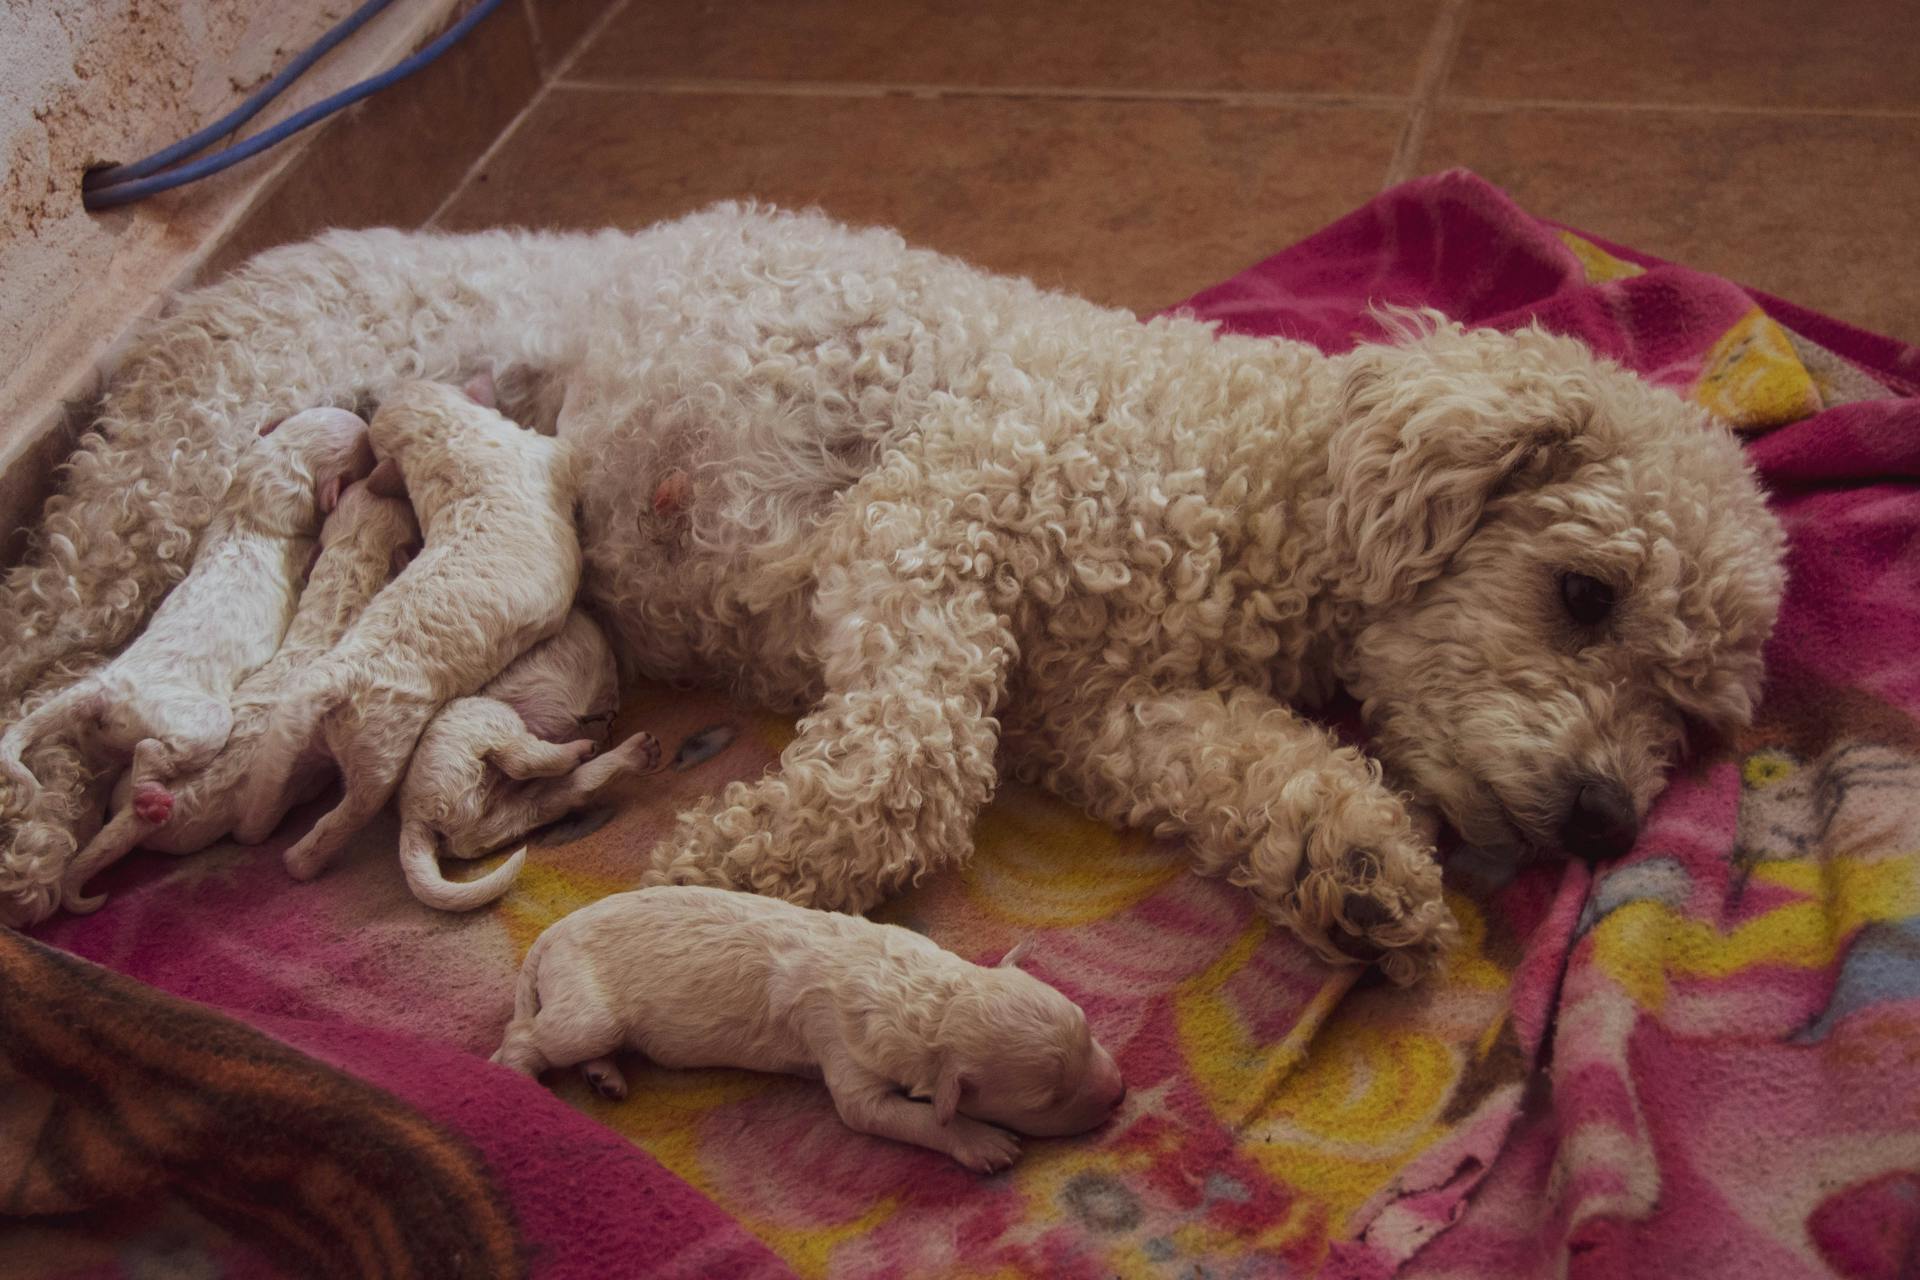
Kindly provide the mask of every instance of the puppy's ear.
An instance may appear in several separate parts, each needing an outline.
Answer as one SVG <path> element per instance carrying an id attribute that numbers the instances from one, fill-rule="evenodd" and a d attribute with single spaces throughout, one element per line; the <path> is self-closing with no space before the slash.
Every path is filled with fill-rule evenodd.
<path id="1" fill-rule="evenodd" d="M 493 374 L 489 371 L 482 371 L 464 383 L 462 389 L 469 399 L 480 405 L 491 409 L 497 406 L 497 391 Z"/>
<path id="2" fill-rule="evenodd" d="M 1574 374 L 1550 374 L 1536 347 L 1572 345 L 1534 330 L 1511 335 L 1465 330 L 1435 315 L 1397 323 L 1403 346 L 1364 345 L 1346 357 L 1337 425 L 1328 445 L 1331 491 L 1326 524 L 1339 564 L 1340 592 L 1367 607 L 1391 606 L 1440 573 L 1474 532 L 1489 501 L 1568 471 L 1580 460 L 1577 446 L 1591 412 L 1594 390 Z"/>
<path id="3" fill-rule="evenodd" d="M 366 480 L 368 491 L 380 497 L 405 499 L 407 495 L 403 475 L 398 464 L 391 456 L 380 460 Z"/>
<path id="4" fill-rule="evenodd" d="M 1021 962 L 1031 949 L 1031 937 L 1021 939 L 1003 956 L 996 967 L 1001 968 L 1019 968 Z"/>
<path id="5" fill-rule="evenodd" d="M 957 1113 L 959 1105 L 967 1089 L 971 1087 L 971 1082 L 956 1063 L 949 1059 L 942 1067 L 934 1090 L 933 1105 L 937 1122 L 943 1126 L 949 1125 Z"/>

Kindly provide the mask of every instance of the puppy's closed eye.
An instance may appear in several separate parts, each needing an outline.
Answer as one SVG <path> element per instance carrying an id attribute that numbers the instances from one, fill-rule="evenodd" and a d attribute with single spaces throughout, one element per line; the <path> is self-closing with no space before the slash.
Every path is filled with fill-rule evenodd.
<path id="1" fill-rule="evenodd" d="M 1033 1094 L 1037 1105 L 1040 1109 L 1047 1110 L 1060 1106 L 1068 1100 L 1073 1092 L 1070 1079 L 1061 1076 L 1036 1089 Z"/>

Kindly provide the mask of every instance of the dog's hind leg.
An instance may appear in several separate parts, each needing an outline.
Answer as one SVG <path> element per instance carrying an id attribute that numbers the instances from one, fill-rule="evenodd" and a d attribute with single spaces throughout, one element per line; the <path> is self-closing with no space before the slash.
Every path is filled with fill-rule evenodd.
<path id="1" fill-rule="evenodd" d="M 133 745 L 132 777 L 135 788 L 164 784 L 182 774 L 203 769 L 224 747 L 231 733 L 233 719 L 230 705 L 224 699 L 197 696 L 189 701 L 165 706 L 164 714 L 147 716 L 148 736 Z"/>
<path id="2" fill-rule="evenodd" d="M 694 883 L 740 888 L 814 907 L 860 912 L 932 870 L 970 855 L 974 821 L 997 785 L 998 708 L 1016 645 L 979 583 L 948 574 L 943 553 L 930 543 L 848 539 L 845 562 L 822 566 L 814 610 L 823 634 L 825 698 L 801 723 L 776 772 L 753 784 L 734 783 L 719 796 L 685 813 L 655 851 L 641 884 Z M 925 573 L 902 572 L 900 565 L 929 565 Z"/>
<path id="3" fill-rule="evenodd" d="M 76 858 L 69 868 L 63 883 L 63 902 L 67 910 L 76 914 L 86 914 L 98 909 L 107 900 L 104 893 L 89 898 L 82 893 L 87 880 L 121 860 L 152 832 L 156 824 L 144 817 L 132 803 L 122 807 Z"/>
<path id="4" fill-rule="evenodd" d="M 587 738 L 565 743 L 549 743 L 523 731 L 497 743 L 486 752 L 486 760 L 508 777 L 516 780 L 549 779 L 568 774 L 592 756 L 594 744 Z"/>
<path id="5" fill-rule="evenodd" d="M 641 775 L 659 770 L 662 747 L 652 735 L 638 732 L 617 747 L 579 765 L 563 776 L 531 780 L 491 803 L 477 822 L 457 831 L 448 831 L 449 855 L 461 858 L 481 857 L 535 829 L 557 821 L 586 804 L 602 788 L 621 777 Z"/>
<path id="6" fill-rule="evenodd" d="M 1288 927 L 1328 960 L 1375 960 L 1394 982 L 1409 983 L 1433 967 L 1456 928 L 1441 896 L 1440 871 L 1430 846 L 1411 822 L 1403 801 L 1385 788 L 1374 763 L 1278 702 L 1253 690 L 1160 692 L 1145 687 L 1121 689 L 1049 781 L 1107 820 L 1185 836 L 1196 868 L 1249 889 L 1266 915 Z"/>
<path id="7" fill-rule="evenodd" d="M 369 716 L 352 733 L 342 733 L 336 724 L 326 725 L 327 742 L 340 769 L 344 793 L 339 803 L 316 822 L 312 830 L 283 853 L 283 865 L 293 879 L 304 881 L 313 879 L 333 861 L 351 838 L 371 822 L 399 786 L 422 725 L 409 719 L 393 723 L 376 722 Z"/>

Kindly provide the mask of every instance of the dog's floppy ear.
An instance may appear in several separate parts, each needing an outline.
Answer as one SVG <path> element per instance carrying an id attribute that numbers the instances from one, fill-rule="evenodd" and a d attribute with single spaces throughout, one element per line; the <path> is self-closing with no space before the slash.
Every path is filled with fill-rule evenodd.
<path id="1" fill-rule="evenodd" d="M 476 374 L 463 384 L 462 391 L 475 403 L 491 409 L 497 407 L 497 393 L 494 377 L 491 371 L 483 371 Z"/>
<path id="2" fill-rule="evenodd" d="M 1571 467 L 1591 404 L 1587 389 L 1571 379 L 1557 381 L 1542 371 L 1532 345 L 1563 341 L 1531 330 L 1515 336 L 1464 330 L 1433 315 L 1419 325 L 1400 324 L 1403 346 L 1368 345 L 1349 354 L 1340 393 L 1340 422 L 1328 444 L 1331 493 L 1326 518 L 1342 594 L 1367 607 L 1396 604 L 1439 573 L 1473 533 L 1487 504 L 1499 494 L 1538 483 Z"/>
<path id="3" fill-rule="evenodd" d="M 934 1090 L 933 1105 L 937 1122 L 943 1126 L 950 1124 L 957 1113 L 959 1105 L 971 1082 L 951 1056 L 942 1065 Z"/>
<path id="4" fill-rule="evenodd" d="M 403 475 L 397 462 L 392 456 L 380 460 L 365 481 L 369 492 L 381 497 L 406 499 L 407 495 Z"/>

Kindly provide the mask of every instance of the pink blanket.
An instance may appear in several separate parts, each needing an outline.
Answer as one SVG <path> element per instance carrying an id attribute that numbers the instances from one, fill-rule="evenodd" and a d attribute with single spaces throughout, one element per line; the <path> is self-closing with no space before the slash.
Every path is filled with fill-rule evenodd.
<path id="1" fill-rule="evenodd" d="M 1033 1142 L 1012 1172 L 980 1180 L 931 1155 L 846 1133 L 817 1085 L 724 1072 L 631 1071 L 632 1097 L 613 1107 L 567 1080 L 553 1093 L 490 1067 L 518 958 L 545 923 L 624 884 L 624 869 L 688 798 L 774 761 L 788 726 L 708 699 L 640 689 L 622 717 L 669 740 L 726 717 L 748 730 L 733 750 L 699 769 L 634 783 L 600 829 L 540 850 L 512 895 L 475 917 L 434 916 L 405 896 L 386 826 L 313 886 L 286 882 L 270 849 L 131 859 L 106 880 L 114 898 L 97 917 L 48 923 L 37 937 L 153 987 L 225 1010 L 256 1031 L 0 934 L 0 1090 L 0 1212 L 0 1252 L 27 1274 L 112 1273 L 157 1255 L 336 1275 L 349 1255 L 409 1274 L 1035 1275 L 1880 1276 L 1913 1275 L 1920 1200 L 1920 655 L 1920 351 L 1537 221 L 1470 174 L 1412 182 L 1189 304 L 1231 328 L 1343 347 L 1370 333 L 1369 301 L 1428 304 L 1473 323 L 1512 326 L 1537 316 L 1742 426 L 1792 534 L 1792 585 L 1760 723 L 1729 750 L 1674 780 L 1633 856 L 1600 870 L 1552 865 L 1505 877 L 1460 853 L 1447 877 L 1466 943 L 1431 985 L 1401 993 L 1323 967 L 1254 918 L 1242 893 L 1185 874 L 1177 852 L 1101 829 L 1040 795 L 1009 788 L 982 822 L 973 864 L 888 905 L 881 914 L 980 959 L 1030 936 L 1034 970 L 1082 1002 L 1133 1086 L 1120 1119 L 1088 1140 Z M 258 1145 L 258 1179 L 235 1178 L 225 1158 Z M 444 1221 L 477 1243 L 450 1263 Z M 433 1212 L 397 1191 L 425 1180 Z"/>

